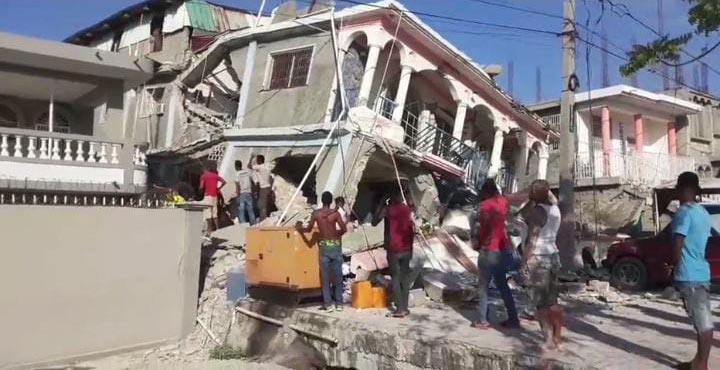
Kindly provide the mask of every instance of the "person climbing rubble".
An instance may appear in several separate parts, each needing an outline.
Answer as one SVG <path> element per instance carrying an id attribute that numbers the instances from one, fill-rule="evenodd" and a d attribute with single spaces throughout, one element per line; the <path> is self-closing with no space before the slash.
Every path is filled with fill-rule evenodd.
<path id="1" fill-rule="evenodd" d="M 257 188 L 257 205 L 259 213 L 259 221 L 262 221 L 268 217 L 269 213 L 269 208 L 272 203 L 273 194 L 272 193 L 273 178 L 270 167 L 265 162 L 265 157 L 262 155 L 253 155 L 250 160 L 248 167 L 252 172 L 253 181 Z"/>
<path id="2" fill-rule="evenodd" d="M 341 237 L 347 230 L 340 214 L 331 207 L 333 200 L 332 192 L 324 191 L 321 196 L 322 208 L 314 211 L 307 227 L 303 227 L 301 222 L 296 223 L 296 228 L 302 233 L 311 233 L 316 223 L 319 229 L 320 237 L 318 242 L 320 255 L 320 272 L 323 301 L 322 311 L 329 312 L 333 311 L 332 303 L 334 298 L 335 305 L 334 309 L 342 312 L 343 304 L 343 273 L 342 269 L 343 259 Z"/>
<path id="3" fill-rule="evenodd" d="M 241 160 L 235 161 L 236 179 L 235 181 L 237 197 L 236 198 L 238 218 L 238 223 L 249 223 L 252 227 L 256 222 L 251 179 L 251 175 L 249 171 L 244 169 Z"/>

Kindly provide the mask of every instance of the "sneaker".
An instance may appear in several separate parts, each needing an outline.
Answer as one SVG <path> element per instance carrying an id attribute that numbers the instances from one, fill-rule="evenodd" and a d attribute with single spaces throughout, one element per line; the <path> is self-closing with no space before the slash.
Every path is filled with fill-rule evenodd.
<path id="1" fill-rule="evenodd" d="M 335 307 L 335 311 L 340 312 L 344 311 L 343 310 L 343 306 L 339 304 L 336 304 Z"/>
<path id="2" fill-rule="evenodd" d="M 319 308 L 319 311 L 326 313 L 330 313 L 334 311 L 333 307 L 331 306 L 326 306 L 324 305 Z"/>

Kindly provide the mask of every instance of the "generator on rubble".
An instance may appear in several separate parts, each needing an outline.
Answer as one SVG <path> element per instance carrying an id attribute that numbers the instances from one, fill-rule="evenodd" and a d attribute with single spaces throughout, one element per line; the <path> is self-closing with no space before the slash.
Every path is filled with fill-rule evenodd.
<path id="1" fill-rule="evenodd" d="M 309 233 L 302 233 L 293 227 L 249 227 L 246 232 L 246 276 L 249 294 L 254 298 L 267 300 L 280 298 L 291 302 L 321 294 L 319 259 L 319 233 L 315 230 Z"/>

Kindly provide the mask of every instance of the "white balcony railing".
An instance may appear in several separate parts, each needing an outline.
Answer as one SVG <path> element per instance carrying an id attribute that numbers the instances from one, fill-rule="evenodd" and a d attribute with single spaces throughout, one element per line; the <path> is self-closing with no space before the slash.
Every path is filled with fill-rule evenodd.
<path id="1" fill-rule="evenodd" d="M 0 157 L 23 158 L 51 162 L 67 162 L 121 164 L 122 143 L 96 140 L 89 136 L 76 135 L 27 130 L 2 128 L 0 132 Z M 143 147 L 136 146 L 133 153 L 133 165 L 145 166 L 145 155 Z"/>
<path id="2" fill-rule="evenodd" d="M 551 129 L 557 132 L 561 131 L 560 130 L 560 114 L 556 114 L 547 116 L 541 118 L 544 123 L 548 125 Z"/>
<path id="3" fill-rule="evenodd" d="M 576 178 L 583 179 L 606 177 L 617 177 L 627 182 L 653 186 L 665 181 L 675 180 L 679 174 L 685 171 L 695 171 L 695 161 L 693 157 L 670 155 L 663 153 L 611 153 L 606 156 L 600 151 L 596 151 L 593 155 L 593 160 L 589 160 L 591 156 L 588 152 L 581 152 L 577 153 L 576 172 Z"/>

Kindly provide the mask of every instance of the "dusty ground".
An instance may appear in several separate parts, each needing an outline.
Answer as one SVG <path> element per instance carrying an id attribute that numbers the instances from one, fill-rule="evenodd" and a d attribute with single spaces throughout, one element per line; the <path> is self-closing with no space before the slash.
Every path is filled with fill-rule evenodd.
<path id="1" fill-rule="evenodd" d="M 690 360 L 695 352 L 694 332 L 680 302 L 666 299 L 659 294 L 629 295 L 624 303 L 608 304 L 589 296 L 563 301 L 566 311 L 566 326 L 564 351 L 551 355 L 554 359 L 583 368 L 610 369 L 670 369 L 677 363 Z M 483 332 L 469 327 L 469 320 L 476 316 L 471 307 L 453 307 L 431 302 L 423 307 L 413 309 L 411 316 L 404 320 L 385 318 L 385 310 L 348 310 L 328 315 L 366 324 L 373 329 L 400 333 L 404 337 L 431 341 L 437 339 L 466 342 L 479 347 L 505 352 L 522 351 L 540 356 L 541 333 L 537 322 L 523 322 L 522 330 L 508 330 L 496 328 Z M 710 368 L 720 370 L 720 337 L 715 342 Z M 713 314 L 720 317 L 720 296 L 713 295 Z M 495 299 L 494 305 L 502 308 L 502 303 Z M 499 308 L 494 316 L 504 315 Z M 303 310 L 316 311 L 314 307 L 308 307 Z M 495 317 L 496 323 L 501 318 Z"/>

